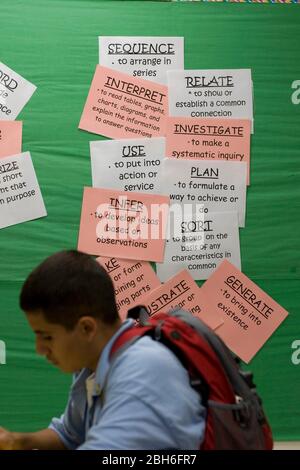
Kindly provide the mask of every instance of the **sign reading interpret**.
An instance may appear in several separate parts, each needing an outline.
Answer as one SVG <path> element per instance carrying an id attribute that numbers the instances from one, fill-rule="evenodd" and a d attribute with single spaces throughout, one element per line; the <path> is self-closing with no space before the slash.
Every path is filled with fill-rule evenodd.
<path id="1" fill-rule="evenodd" d="M 165 133 L 167 110 L 168 105 L 167 100 L 167 87 L 153 82 L 136 78 L 109 68 L 104 67 L 97 65 L 95 73 L 79 125 L 79 128 L 87 131 L 116 139 L 127 138 L 135 138 L 159 136 L 163 136 Z"/>

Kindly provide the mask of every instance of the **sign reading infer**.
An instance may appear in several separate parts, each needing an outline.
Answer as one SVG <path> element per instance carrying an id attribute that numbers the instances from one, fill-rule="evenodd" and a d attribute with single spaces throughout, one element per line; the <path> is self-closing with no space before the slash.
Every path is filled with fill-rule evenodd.
<path id="1" fill-rule="evenodd" d="M 86 187 L 84 189 L 78 245 L 78 250 L 96 255 L 146 261 L 163 261 L 168 212 L 169 206 L 169 198 L 164 196 L 140 193 L 129 193 L 111 189 L 101 189 Z"/>

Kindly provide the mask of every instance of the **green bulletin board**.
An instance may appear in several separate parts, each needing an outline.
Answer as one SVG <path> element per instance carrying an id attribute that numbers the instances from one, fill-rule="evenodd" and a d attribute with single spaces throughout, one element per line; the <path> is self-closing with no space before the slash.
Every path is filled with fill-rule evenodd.
<path id="1" fill-rule="evenodd" d="M 1 61 L 37 86 L 37 90 L 18 118 L 23 120 L 23 151 L 30 151 L 48 212 L 48 217 L 3 229 L 0 233 L 0 339 L 6 343 L 6 364 L 0 365 L 0 425 L 13 430 L 35 430 L 47 426 L 51 417 L 62 412 L 71 378 L 48 366 L 34 351 L 34 339 L 18 306 L 18 296 L 23 280 L 32 268 L 44 258 L 57 250 L 76 247 L 81 207 L 83 186 L 91 186 L 89 141 L 102 138 L 77 129 L 78 124 L 98 58 L 98 36 L 143 36 L 185 36 L 185 69 L 210 69 L 251 68 L 254 87 L 255 132 L 251 144 L 251 185 L 248 189 L 246 227 L 240 230 L 242 270 L 291 314 L 249 365 L 253 371 L 277 440 L 300 440 L 300 366 L 292 362 L 292 343 L 300 338 L 299 238 L 300 94 L 291 86 L 300 76 L 299 46 L 300 42 L 300 7 L 294 4 L 272 4 L 127 1 L 73 0 L 17 0 L 2 0 L 0 8 L 0 31 Z"/>

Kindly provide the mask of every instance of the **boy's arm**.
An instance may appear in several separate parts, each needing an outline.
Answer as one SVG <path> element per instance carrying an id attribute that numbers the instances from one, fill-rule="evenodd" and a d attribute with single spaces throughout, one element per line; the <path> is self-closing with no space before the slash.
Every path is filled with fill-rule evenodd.
<path id="1" fill-rule="evenodd" d="M 45 450 L 66 450 L 66 448 L 62 441 L 59 437 L 57 433 L 51 429 L 45 429 L 37 432 L 31 433 L 26 433 L 10 432 L 0 427 L 0 450 L 30 450 L 34 449 Z"/>

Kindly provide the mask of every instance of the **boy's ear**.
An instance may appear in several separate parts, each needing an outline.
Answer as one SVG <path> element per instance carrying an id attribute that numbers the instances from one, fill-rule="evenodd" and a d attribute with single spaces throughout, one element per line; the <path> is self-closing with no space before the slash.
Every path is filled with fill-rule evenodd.
<path id="1" fill-rule="evenodd" d="M 84 316 L 79 319 L 79 320 L 77 325 L 79 329 L 80 332 L 85 336 L 89 338 L 93 338 L 96 333 L 98 328 L 98 325 L 96 319 L 90 316 Z"/>

